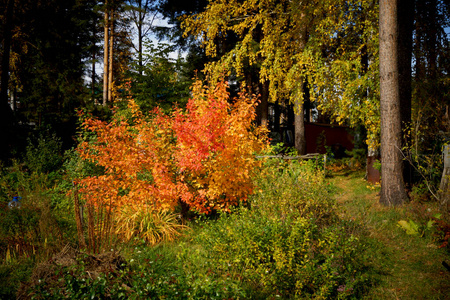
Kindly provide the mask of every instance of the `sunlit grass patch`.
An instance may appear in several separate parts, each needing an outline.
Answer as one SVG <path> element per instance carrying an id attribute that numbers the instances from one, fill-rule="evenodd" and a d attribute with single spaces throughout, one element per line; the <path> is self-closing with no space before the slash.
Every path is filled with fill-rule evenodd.
<path id="1" fill-rule="evenodd" d="M 448 260 L 449 256 L 445 249 L 438 249 L 432 230 L 428 231 L 422 238 L 418 235 L 409 235 L 397 224 L 401 220 L 413 220 L 419 224 L 425 225 L 437 208 L 433 202 L 424 203 L 420 204 L 414 201 L 407 203 L 401 207 L 385 207 L 379 203 L 378 188 L 369 188 L 363 178 L 364 173 L 360 172 L 359 178 L 336 173 L 329 179 L 332 184 L 336 185 L 339 192 L 336 197 L 340 207 L 342 218 L 354 220 L 365 227 L 361 237 L 363 241 L 367 246 L 365 254 L 370 256 L 378 269 L 379 284 L 370 290 L 365 299 L 446 299 L 449 289 L 450 273 L 444 269 L 441 264 L 442 260 Z"/>

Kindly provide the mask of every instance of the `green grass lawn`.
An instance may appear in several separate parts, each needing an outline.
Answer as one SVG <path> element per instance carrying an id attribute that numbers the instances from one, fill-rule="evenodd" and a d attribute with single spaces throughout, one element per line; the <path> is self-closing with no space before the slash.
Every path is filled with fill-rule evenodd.
<path id="1" fill-rule="evenodd" d="M 416 203 L 412 202 L 398 208 L 388 208 L 379 204 L 379 189 L 369 185 L 363 178 L 364 172 L 349 172 L 341 171 L 332 175 L 328 180 L 336 187 L 336 198 L 339 212 L 343 218 L 352 219 L 361 224 L 365 227 L 364 233 L 370 246 L 370 253 L 376 265 L 380 267 L 379 272 L 379 282 L 365 298 L 370 299 L 450 299 L 450 272 L 443 267 L 442 261 L 450 261 L 448 250 L 438 248 L 438 244 L 434 241 L 432 231 L 425 232 L 424 236 L 407 235 L 398 225 L 397 221 L 412 219 L 419 223 L 426 223 L 429 217 L 436 213 L 437 209 L 434 203 Z"/>

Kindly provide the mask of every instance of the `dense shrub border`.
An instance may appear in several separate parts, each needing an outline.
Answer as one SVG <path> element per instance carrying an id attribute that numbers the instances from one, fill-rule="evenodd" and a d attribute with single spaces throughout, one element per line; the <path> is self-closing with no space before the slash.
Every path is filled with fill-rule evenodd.
<path id="1" fill-rule="evenodd" d="M 361 298 L 373 283 L 370 261 L 364 254 L 365 247 L 355 233 L 353 224 L 339 219 L 331 194 L 332 188 L 325 183 L 323 171 L 319 170 L 310 162 L 292 162 L 288 164 L 272 162 L 261 169 L 260 175 L 255 179 L 256 189 L 247 202 L 231 212 L 192 221 L 191 226 L 193 230 L 188 231 L 181 240 L 152 247 L 143 244 L 127 249 L 129 260 L 125 268 L 113 274 L 105 274 L 87 282 L 82 269 L 69 268 L 59 271 L 65 279 L 64 294 L 80 297 L 147 299 L 303 299 L 307 298 L 328 299 Z M 84 286 L 85 294 L 81 294 L 74 286 Z M 47 295 L 59 295 L 53 291 L 46 291 Z M 38 289 L 42 289 L 47 285 L 41 284 Z"/>

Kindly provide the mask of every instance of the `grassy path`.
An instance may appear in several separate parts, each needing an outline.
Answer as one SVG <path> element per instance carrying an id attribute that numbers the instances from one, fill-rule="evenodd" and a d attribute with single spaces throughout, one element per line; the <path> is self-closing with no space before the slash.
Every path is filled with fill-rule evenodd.
<path id="1" fill-rule="evenodd" d="M 336 187 L 337 202 L 342 217 L 364 225 L 364 234 L 368 237 L 369 245 L 368 253 L 373 259 L 380 272 L 380 282 L 367 297 L 367 299 L 450 299 L 450 273 L 441 264 L 443 260 L 450 262 L 450 257 L 446 251 L 437 247 L 436 243 L 433 243 L 431 232 L 426 232 L 423 237 L 408 235 L 396 225 L 399 220 L 407 220 L 411 218 L 419 222 L 425 222 L 435 212 L 435 208 L 429 203 L 422 204 L 410 203 L 400 208 L 387 208 L 379 205 L 378 190 L 370 188 L 364 180 L 362 172 L 350 172 L 343 171 L 334 174 L 329 179 Z"/>

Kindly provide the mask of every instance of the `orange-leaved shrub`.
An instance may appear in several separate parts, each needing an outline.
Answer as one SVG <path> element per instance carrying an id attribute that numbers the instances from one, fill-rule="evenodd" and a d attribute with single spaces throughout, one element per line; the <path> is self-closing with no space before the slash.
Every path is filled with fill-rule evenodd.
<path id="1" fill-rule="evenodd" d="M 108 123 L 92 118 L 86 118 L 83 122 L 83 131 L 93 133 L 94 138 L 86 139 L 77 147 L 82 158 L 104 167 L 103 175 L 93 176 L 79 179 L 80 193 L 85 196 L 88 202 L 95 205 L 101 204 L 117 208 L 132 207 L 138 210 L 142 209 L 159 211 L 174 210 L 180 200 L 184 202 L 193 210 L 206 214 L 214 210 L 226 210 L 244 200 L 253 190 L 252 174 L 260 164 L 253 155 L 268 146 L 266 130 L 254 126 L 253 121 L 255 117 L 255 101 L 241 94 L 230 102 L 226 82 L 220 82 L 213 88 L 207 88 L 198 83 L 192 89 L 192 96 L 185 111 L 176 107 L 170 115 L 166 115 L 156 108 L 149 117 L 145 117 L 133 100 L 129 100 L 128 106 L 132 115 L 128 118 L 118 118 Z"/>

